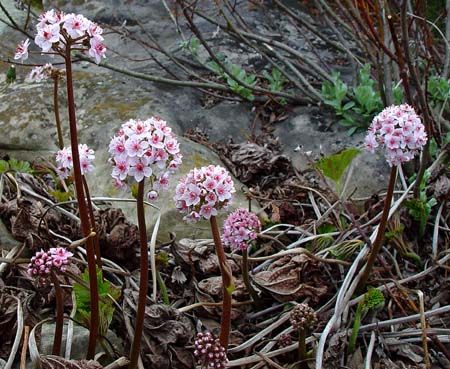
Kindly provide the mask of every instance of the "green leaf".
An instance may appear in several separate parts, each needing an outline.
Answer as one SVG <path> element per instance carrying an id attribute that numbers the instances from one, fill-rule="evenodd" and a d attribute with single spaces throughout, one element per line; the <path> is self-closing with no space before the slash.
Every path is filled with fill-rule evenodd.
<path id="1" fill-rule="evenodd" d="M 354 127 L 356 126 L 352 127 L 347 131 L 347 133 L 350 137 L 351 136 L 357 131 L 358 127 Z"/>
<path id="2" fill-rule="evenodd" d="M 325 223 L 318 227 L 317 230 L 318 234 L 323 234 L 335 232 L 337 230 L 335 226 L 333 224 Z"/>
<path id="3" fill-rule="evenodd" d="M 426 201 L 426 194 L 425 198 L 417 199 L 412 199 L 405 202 L 405 206 L 409 209 L 409 213 L 412 218 L 419 222 L 419 236 L 422 237 L 425 233 L 426 226 L 431 210 L 432 205 Z M 433 201 L 429 201 L 433 204 Z"/>
<path id="4" fill-rule="evenodd" d="M 206 63 L 207 67 L 209 67 L 213 72 L 222 77 L 224 76 L 224 72 L 222 68 L 219 65 L 219 64 L 214 61 L 209 61 L 211 62 Z"/>
<path id="5" fill-rule="evenodd" d="M 19 161 L 15 159 L 10 159 L 9 162 L 10 170 L 21 173 L 30 173 L 31 171 L 31 167 L 29 162 L 25 161 Z"/>
<path id="6" fill-rule="evenodd" d="M 334 181 L 338 185 L 342 177 L 346 170 L 353 160 L 360 152 L 360 150 L 356 148 L 349 148 L 344 150 L 339 153 L 333 155 L 327 156 L 321 159 L 316 163 L 316 167 L 328 178 Z"/>
<path id="7" fill-rule="evenodd" d="M 4 160 L 0 160 L 0 174 L 4 173 L 10 170 L 9 164 L 8 162 Z"/>
<path id="8" fill-rule="evenodd" d="M 64 202 L 69 201 L 73 194 L 69 191 L 67 192 L 65 191 L 55 190 L 49 192 L 57 201 L 58 202 Z"/>
<path id="9" fill-rule="evenodd" d="M 43 1 L 41 0 L 29 0 L 31 6 L 42 12 L 44 9 Z"/>
<path id="10" fill-rule="evenodd" d="M 97 278 L 99 302 L 99 307 L 100 333 L 105 336 L 113 317 L 115 307 L 114 306 L 113 300 L 117 300 L 120 296 L 120 289 L 111 284 L 108 280 L 102 278 L 102 271 L 97 268 Z M 76 283 L 73 285 L 73 289 L 75 296 L 77 309 L 75 319 L 81 322 L 88 327 L 90 319 L 90 294 L 88 286 L 89 286 L 89 274 L 87 269 L 81 276 L 81 279 L 85 282 L 86 286 L 80 283 Z"/>
<path id="11" fill-rule="evenodd" d="M 350 101 L 346 103 L 342 108 L 344 110 L 348 110 L 354 107 L 355 106 L 355 102 L 354 101 Z"/>

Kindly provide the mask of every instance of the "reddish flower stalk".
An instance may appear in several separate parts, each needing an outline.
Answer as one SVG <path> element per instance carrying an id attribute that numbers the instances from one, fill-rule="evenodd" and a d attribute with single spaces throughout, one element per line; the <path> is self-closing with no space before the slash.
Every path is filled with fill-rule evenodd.
<path id="1" fill-rule="evenodd" d="M 85 192 L 86 200 L 88 208 L 91 225 L 91 231 L 92 231 L 97 235 L 95 220 L 95 218 L 93 210 L 92 203 L 88 186 L 86 179 L 86 178 L 83 174 L 83 184 Z M 97 268 L 102 269 L 101 253 L 100 248 L 98 236 L 95 236 L 94 239 L 95 252 L 96 256 Z"/>
<path id="2" fill-rule="evenodd" d="M 227 351 L 231 325 L 231 301 L 233 285 L 232 278 L 232 273 L 225 254 L 221 239 L 216 217 L 212 215 L 210 219 L 211 228 L 217 256 L 218 256 L 223 285 L 223 292 L 222 315 L 221 322 L 220 343 Z"/>
<path id="3" fill-rule="evenodd" d="M 61 123 L 59 109 L 58 95 L 59 75 L 56 74 L 53 78 L 54 83 L 53 96 L 54 107 L 55 119 L 57 131 L 58 143 L 59 149 L 63 149 L 64 147 L 64 143 Z"/>
<path id="4" fill-rule="evenodd" d="M 137 214 L 140 239 L 140 273 L 139 294 L 137 311 L 135 328 L 135 332 L 130 354 L 130 362 L 128 368 L 131 369 L 136 369 L 140 352 L 141 342 L 144 324 L 145 310 L 147 297 L 148 283 L 148 245 L 146 229 L 144 202 L 144 193 L 145 189 L 144 184 L 145 180 L 144 179 L 138 183 L 137 206 Z"/>
<path id="5" fill-rule="evenodd" d="M 381 218 L 375 241 L 373 242 L 371 250 L 366 265 L 363 275 L 358 285 L 357 291 L 362 292 L 369 278 L 374 264 L 377 258 L 379 252 L 381 248 L 388 221 L 388 217 L 395 187 L 397 172 L 397 166 L 392 166 L 391 171 L 390 178 L 387 193 Z"/>
<path id="6" fill-rule="evenodd" d="M 53 355 L 59 356 L 61 351 L 62 340 L 64 320 L 64 308 L 62 290 L 58 278 L 54 272 L 52 271 L 50 275 L 52 283 L 54 284 L 55 291 L 56 305 L 56 321 L 52 354 Z"/>
<path id="7" fill-rule="evenodd" d="M 249 273 L 249 268 L 248 253 L 247 249 L 243 249 L 245 250 L 242 250 L 242 272 L 243 280 L 249 294 L 254 302 L 258 302 L 259 301 L 259 297 L 257 293 L 251 284 Z"/>
<path id="8" fill-rule="evenodd" d="M 91 229 L 88 210 L 86 202 L 79 156 L 77 131 L 73 82 L 71 52 L 71 46 L 68 42 L 66 48 L 64 57 L 65 61 L 67 84 L 67 93 L 69 117 L 70 136 L 71 146 L 73 157 L 73 167 L 75 187 L 79 211 L 82 233 L 85 238 L 91 233 Z M 99 314 L 99 304 L 96 266 L 95 247 L 93 237 L 88 237 L 86 241 L 86 247 L 88 266 L 90 293 L 90 323 L 87 359 L 93 359 L 95 354 L 96 341 L 98 336 Z"/>

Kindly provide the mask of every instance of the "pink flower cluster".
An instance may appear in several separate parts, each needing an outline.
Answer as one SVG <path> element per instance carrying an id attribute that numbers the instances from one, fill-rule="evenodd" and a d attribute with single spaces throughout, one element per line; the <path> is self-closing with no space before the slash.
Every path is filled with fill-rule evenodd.
<path id="1" fill-rule="evenodd" d="M 57 171 L 58 175 L 61 179 L 65 179 L 69 176 L 70 172 L 73 167 L 73 160 L 72 151 L 70 147 L 65 147 L 57 152 L 56 155 Z M 92 172 L 94 168 L 93 163 L 95 156 L 95 152 L 86 145 L 84 144 L 79 144 L 78 148 L 79 152 L 80 164 L 81 168 L 81 172 L 84 176 L 87 173 Z"/>
<path id="2" fill-rule="evenodd" d="M 48 52 L 53 48 L 56 50 L 64 50 L 67 44 L 83 46 L 88 42 L 89 46 L 88 54 L 95 59 L 97 64 L 105 57 L 106 49 L 103 43 L 103 29 L 80 14 L 68 14 L 52 9 L 42 14 L 39 18 L 37 26 L 37 33 L 34 40 L 37 45 L 41 48 L 42 52 Z M 26 60 L 28 56 L 28 51 L 29 41 L 28 39 L 18 44 L 15 55 L 15 59 Z"/>
<path id="3" fill-rule="evenodd" d="M 151 179 L 152 187 L 147 196 L 150 201 L 154 201 L 158 196 L 159 191 L 168 189 L 170 175 L 176 171 L 182 162 L 182 157 L 176 137 L 166 122 L 158 117 L 152 117 L 144 121 L 140 120 L 130 120 L 123 124 L 121 128 L 118 132 L 112 139 L 109 145 L 109 152 L 112 157 L 112 162 L 114 166 L 112 176 L 115 180 L 117 185 L 121 187 L 128 176 L 133 177 L 138 183 L 147 178 Z"/>
<path id="4" fill-rule="evenodd" d="M 40 82 L 47 79 L 51 77 L 52 73 L 57 69 L 55 68 L 54 68 L 52 64 L 48 63 L 46 65 L 34 67 L 31 71 L 27 77 L 29 81 Z"/>
<path id="5" fill-rule="evenodd" d="M 386 108 L 373 119 L 365 139 L 365 146 L 368 151 L 373 153 L 377 147 L 381 145 L 385 147 L 385 156 L 390 166 L 399 165 L 405 162 L 412 160 L 416 154 L 420 152 L 422 148 L 427 142 L 427 135 L 421 120 L 412 107 L 406 104 L 396 106 L 391 106 Z"/>
<path id="6" fill-rule="evenodd" d="M 228 360 L 226 354 L 225 348 L 221 345 L 219 339 L 215 339 L 213 335 L 209 331 L 204 333 L 198 333 L 196 339 L 194 343 L 195 348 L 194 355 L 197 359 L 201 369 L 221 369 L 225 368 Z"/>
<path id="7" fill-rule="evenodd" d="M 39 278 L 41 282 L 46 282 L 47 278 L 51 271 L 61 272 L 65 272 L 66 268 L 69 263 L 69 258 L 74 255 L 66 249 L 61 247 L 56 248 L 50 248 L 49 252 L 42 251 L 44 250 L 39 251 L 31 258 L 31 262 L 28 266 L 28 274 L 32 277 Z"/>
<path id="8" fill-rule="evenodd" d="M 261 229 L 261 224 L 256 214 L 252 213 L 245 209 L 241 208 L 231 213 L 224 222 L 223 231 L 223 240 L 224 244 L 234 250 L 246 250 L 249 241 L 255 240 L 257 238 L 257 234 Z"/>
<path id="9" fill-rule="evenodd" d="M 174 199 L 177 209 L 182 213 L 186 214 L 184 220 L 191 222 L 195 222 L 203 218 L 208 220 L 212 216 L 216 216 L 219 210 L 228 206 L 232 198 L 232 194 L 236 191 L 231 177 L 227 170 L 220 166 L 209 165 L 209 166 L 191 170 L 184 178 L 182 178 L 176 188 Z"/>

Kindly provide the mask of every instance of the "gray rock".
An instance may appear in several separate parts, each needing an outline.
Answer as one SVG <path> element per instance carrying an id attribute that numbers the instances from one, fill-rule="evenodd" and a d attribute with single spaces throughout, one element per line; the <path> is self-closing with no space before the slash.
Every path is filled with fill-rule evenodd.
<path id="1" fill-rule="evenodd" d="M 72 346 L 70 359 L 78 360 L 85 359 L 86 351 L 88 344 L 89 330 L 83 327 L 76 325 L 74 325 Z M 47 323 L 42 325 L 41 340 L 39 350 L 42 355 L 50 355 L 52 352 L 55 327 L 55 323 Z M 124 342 L 113 332 L 108 330 L 107 339 L 113 345 L 118 352 L 124 352 Z M 66 341 L 67 324 L 64 328 L 62 347 L 62 356 L 64 356 Z M 98 342 L 96 352 L 104 352 L 104 349 Z"/>
<path id="2" fill-rule="evenodd" d="M 293 164 L 297 170 L 301 171 L 310 167 L 311 163 L 319 159 L 321 154 L 328 155 L 336 153 L 345 148 L 352 147 L 361 147 L 366 133 L 359 133 L 349 136 L 346 129 L 340 126 L 337 122 L 325 127 L 318 122 L 312 120 L 311 110 L 303 109 L 298 109 L 295 116 L 279 124 L 276 129 L 275 133 L 279 136 L 280 142 L 283 148 L 283 153 L 292 159 Z M 352 193 L 356 188 L 355 197 L 368 196 L 377 191 L 386 187 L 389 172 L 389 168 L 383 156 L 379 153 L 371 154 L 362 150 L 361 154 L 354 160 L 351 175 L 351 179 L 346 193 Z M 325 118 L 328 123 L 333 118 L 331 115 Z"/>
<path id="3" fill-rule="evenodd" d="M 92 69 L 75 71 L 75 93 L 79 142 L 87 144 L 96 151 L 95 171 L 87 176 L 90 187 L 91 196 L 102 196 L 130 198 L 130 193 L 116 190 L 113 186 L 108 150 L 108 145 L 111 138 L 127 119 L 139 117 L 145 118 L 158 114 L 166 120 L 178 135 L 182 134 L 186 130 L 204 124 L 217 139 L 222 138 L 228 133 L 235 136 L 243 134 L 241 122 L 247 113 L 242 106 L 224 103 L 222 107 L 209 110 L 201 110 L 194 94 L 185 94 L 181 89 L 158 89 L 154 87 L 135 85 L 133 81 L 126 81 L 109 74 L 94 74 Z M 4 134 L 0 138 L 0 151 L 18 159 L 34 160 L 40 156 L 49 159 L 57 149 L 55 128 L 51 102 L 52 82 L 30 83 L 19 81 L 0 92 L 0 126 Z M 173 194 L 178 180 L 192 168 L 210 164 L 223 165 L 217 155 L 206 147 L 179 136 L 180 146 L 183 156 L 183 164 L 177 174 L 172 177 L 170 190 L 162 194 L 156 205 L 162 208 L 162 218 L 159 235 L 164 239 L 168 237 L 169 231 L 176 232 L 178 237 L 209 237 L 210 233 L 206 224 L 194 228 L 186 225 L 174 207 Z M 67 111 L 64 101 L 65 93 L 61 91 L 60 102 L 65 144 L 69 146 L 69 136 L 67 120 Z M 113 206 L 122 208 L 127 216 L 136 222 L 135 204 L 113 203 Z M 242 185 L 235 179 L 235 185 L 238 190 L 233 203 L 234 207 L 247 206 L 247 200 L 239 190 Z M 152 230 L 158 213 L 148 207 L 147 216 L 148 231 Z"/>

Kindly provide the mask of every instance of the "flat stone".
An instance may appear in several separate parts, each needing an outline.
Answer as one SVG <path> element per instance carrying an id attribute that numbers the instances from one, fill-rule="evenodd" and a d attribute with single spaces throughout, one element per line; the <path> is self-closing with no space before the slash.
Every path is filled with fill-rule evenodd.
<path id="1" fill-rule="evenodd" d="M 71 352 L 70 359 L 77 360 L 85 359 L 89 336 L 89 330 L 81 326 L 74 324 Z M 39 349 L 41 354 L 46 355 L 50 355 L 52 352 L 55 327 L 55 323 L 46 323 L 42 325 L 41 336 L 41 340 Z M 124 342 L 112 331 L 108 331 L 107 338 L 109 342 L 113 345 L 118 352 L 124 352 Z M 67 334 L 67 325 L 65 325 L 63 332 L 61 356 L 64 356 Z M 97 342 L 96 353 L 105 351 L 103 347 Z"/>
<path id="2" fill-rule="evenodd" d="M 363 132 L 349 136 L 346 129 L 336 122 L 326 127 L 313 120 L 311 110 L 305 109 L 297 109 L 296 114 L 287 120 L 280 123 L 276 126 L 275 134 L 279 137 L 283 152 L 286 156 L 290 157 L 297 170 L 302 171 L 308 168 L 323 155 L 331 155 L 349 147 L 362 147 L 365 135 Z M 381 153 L 371 154 L 362 149 L 361 153 L 355 158 L 348 187 L 346 193 L 348 194 L 354 192 L 354 197 L 369 196 L 386 187 L 389 174 L 389 167 Z M 334 119 L 331 115 L 326 116 L 320 115 L 327 122 Z"/>

